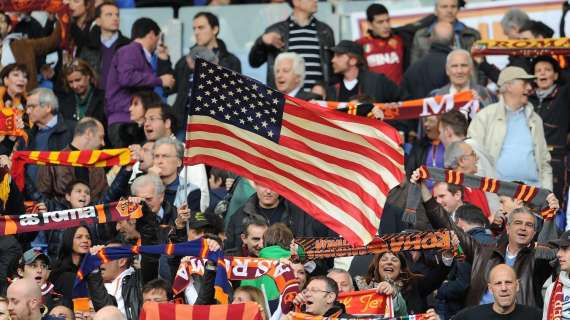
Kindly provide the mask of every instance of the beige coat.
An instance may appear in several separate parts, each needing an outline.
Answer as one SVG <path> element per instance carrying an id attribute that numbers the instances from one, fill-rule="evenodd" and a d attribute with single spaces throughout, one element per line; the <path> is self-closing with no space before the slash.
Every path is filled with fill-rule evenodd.
<path id="1" fill-rule="evenodd" d="M 501 151 L 507 129 L 505 105 L 502 98 L 499 102 L 486 107 L 477 114 L 471 123 L 468 129 L 468 136 L 477 141 L 486 151 L 491 157 L 494 165 Z M 551 190 L 553 186 L 552 177 L 552 169 L 550 163 L 551 158 L 547 146 L 544 134 L 543 123 L 539 115 L 534 112 L 532 104 L 528 103 L 524 106 L 534 146 L 534 154 L 537 165 L 539 179 L 542 187 Z"/>

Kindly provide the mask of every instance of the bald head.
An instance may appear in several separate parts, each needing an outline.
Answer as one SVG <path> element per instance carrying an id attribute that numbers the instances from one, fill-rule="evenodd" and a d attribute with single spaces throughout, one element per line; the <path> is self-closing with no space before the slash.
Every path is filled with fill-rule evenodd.
<path id="1" fill-rule="evenodd" d="M 489 282 L 493 282 L 493 280 L 502 279 L 516 280 L 517 278 L 515 270 L 513 268 L 506 264 L 499 264 L 492 268 L 490 273 L 489 276 Z"/>
<path id="2" fill-rule="evenodd" d="M 516 296 L 519 289 L 519 284 L 515 270 L 511 267 L 505 264 L 498 264 L 490 271 L 489 278 L 488 287 L 494 298 L 493 309 L 500 314 L 508 314 L 514 310 L 516 303 Z"/>
<path id="3" fill-rule="evenodd" d="M 12 292 L 15 297 L 28 299 L 37 298 L 41 299 L 42 297 L 41 291 L 38 285 L 34 280 L 26 278 L 22 278 L 24 279 L 19 279 L 11 284 L 8 288 L 8 292 L 7 294 L 9 298 Z"/>
<path id="4" fill-rule="evenodd" d="M 37 283 L 33 279 L 23 278 L 25 279 L 20 279 L 14 282 L 9 286 L 7 291 L 8 305 L 8 310 L 12 319 L 41 319 L 41 313 L 40 308 L 42 304 L 42 297 L 40 289 Z"/>
<path id="5" fill-rule="evenodd" d="M 94 320 L 123 320 L 125 319 L 123 315 L 117 307 L 113 306 L 106 306 L 99 310 L 95 315 L 93 319 Z"/>
<path id="6" fill-rule="evenodd" d="M 433 43 L 437 43 L 445 45 L 451 45 L 453 38 L 453 27 L 451 23 L 445 21 L 441 21 L 436 23 L 433 27 L 432 31 L 432 35 L 431 35 Z"/>

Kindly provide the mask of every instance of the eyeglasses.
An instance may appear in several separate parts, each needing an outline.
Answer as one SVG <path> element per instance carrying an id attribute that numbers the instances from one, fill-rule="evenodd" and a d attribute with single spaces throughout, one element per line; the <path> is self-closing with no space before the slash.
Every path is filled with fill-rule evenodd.
<path id="1" fill-rule="evenodd" d="M 312 288 L 311 289 L 307 288 L 303 290 L 302 293 L 306 295 L 308 293 L 315 294 L 319 292 L 322 292 L 326 294 L 331 293 L 333 293 L 330 291 L 320 290 Z"/>
<path id="2" fill-rule="evenodd" d="M 163 121 L 163 118 L 159 117 L 148 117 L 150 118 L 145 118 L 144 121 L 146 123 L 148 122 Z"/>

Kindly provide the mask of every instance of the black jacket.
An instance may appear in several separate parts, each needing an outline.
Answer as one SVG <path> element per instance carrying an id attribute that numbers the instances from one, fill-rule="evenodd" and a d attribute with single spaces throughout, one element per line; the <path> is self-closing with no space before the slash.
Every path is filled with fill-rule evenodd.
<path id="1" fill-rule="evenodd" d="M 551 151 L 551 155 L 565 155 L 567 152 L 567 135 L 570 129 L 570 108 L 569 104 L 570 98 L 570 83 L 562 86 L 557 85 L 553 92 L 541 100 L 535 93 L 528 98 L 534 107 L 535 112 L 542 118 L 543 122 L 545 137 L 547 143 L 549 147 L 554 147 L 554 151 Z"/>
<path id="2" fill-rule="evenodd" d="M 285 223 L 293 233 L 294 237 L 329 236 L 334 236 L 332 231 L 306 213 L 298 207 L 287 200 L 281 198 L 279 206 L 282 206 L 281 215 L 279 221 Z M 265 217 L 259 210 L 259 199 L 256 193 L 249 198 L 244 206 L 236 211 L 232 216 L 226 230 L 226 239 L 224 242 L 224 249 L 228 250 L 235 248 L 241 248 L 242 244 L 240 236 L 244 231 L 243 226 L 243 220 L 248 216 L 258 216 L 264 218 L 269 224 L 269 217 Z M 273 214 L 276 214 L 280 211 L 277 211 Z"/>
<path id="3" fill-rule="evenodd" d="M 106 127 L 106 119 L 104 111 L 104 97 L 105 95 L 103 90 L 97 88 L 93 88 L 92 96 L 84 116 L 92 117 L 98 120 Z M 76 105 L 77 105 L 76 99 L 76 95 L 72 92 L 59 98 L 60 107 L 60 111 L 64 118 L 69 121 L 76 121 L 81 120 L 78 118 Z"/>
<path id="4" fill-rule="evenodd" d="M 178 121 L 178 128 L 186 128 L 187 116 L 188 93 L 190 88 L 189 85 L 189 80 L 193 72 L 193 70 L 188 67 L 186 60 L 186 56 L 182 56 L 175 65 L 174 76 L 176 81 L 174 88 L 168 93 L 176 93 L 177 95 L 173 107 L 174 112 Z M 228 51 L 224 41 L 217 39 L 218 45 L 217 54 L 219 61 L 219 65 L 234 71 L 241 73 L 241 62 L 235 55 Z"/>
<path id="5" fill-rule="evenodd" d="M 272 32 L 276 32 L 280 34 L 285 47 L 278 49 L 272 46 L 265 45 L 262 40 L 262 35 L 256 39 L 249 53 L 249 63 L 252 67 L 257 68 L 267 62 L 267 85 L 274 88 L 275 82 L 273 70 L 274 62 L 278 54 L 288 51 L 289 39 L 289 30 L 290 18 L 286 20 L 276 23 L 268 27 L 264 33 Z M 316 30 L 319 41 L 321 64 L 325 83 L 330 83 L 332 76 L 331 60 L 332 60 L 330 49 L 335 45 L 334 34 L 332 29 L 325 23 L 316 19 Z"/>
<path id="6" fill-rule="evenodd" d="M 426 136 L 413 144 L 412 148 L 408 157 L 405 162 L 405 166 L 406 176 L 410 177 L 414 170 L 415 170 L 424 164 L 426 157 L 431 145 L 429 140 Z"/>
<path id="7" fill-rule="evenodd" d="M 140 271 L 135 269 L 135 271 L 130 275 L 124 276 L 121 283 L 122 288 L 121 293 L 127 318 L 127 320 L 138 320 L 140 309 L 142 305 L 142 285 Z M 87 276 L 87 284 L 90 298 L 92 301 L 95 312 L 108 305 L 113 305 L 117 306 L 117 300 L 113 295 L 109 294 L 104 286 L 102 276 L 98 269 Z"/>
<path id="8" fill-rule="evenodd" d="M 447 56 L 452 50 L 451 47 L 437 43 L 432 43 L 427 55 L 411 65 L 404 74 L 404 78 L 402 82 L 403 88 L 408 95 L 408 99 L 417 99 L 427 97 L 433 89 L 437 89 L 449 83 L 445 68 Z"/>
<path id="9" fill-rule="evenodd" d="M 373 98 L 375 102 L 397 102 L 403 100 L 403 93 L 397 85 L 382 74 L 374 73 L 364 70 L 360 70 L 358 76 L 358 81 L 359 93 Z M 340 83 L 327 87 L 327 100 L 332 101 L 338 101 L 340 89 Z"/>
<path id="10" fill-rule="evenodd" d="M 60 113 L 58 116 L 58 120 L 53 133 L 51 135 L 48 142 L 48 151 L 59 151 L 67 147 L 72 140 L 76 122 L 72 120 L 68 120 Z M 30 129 L 29 136 L 29 143 L 25 150 L 37 150 L 35 144 L 35 137 L 38 131 L 38 127 L 35 126 Z"/>

